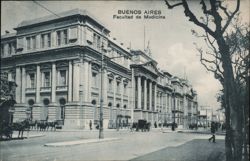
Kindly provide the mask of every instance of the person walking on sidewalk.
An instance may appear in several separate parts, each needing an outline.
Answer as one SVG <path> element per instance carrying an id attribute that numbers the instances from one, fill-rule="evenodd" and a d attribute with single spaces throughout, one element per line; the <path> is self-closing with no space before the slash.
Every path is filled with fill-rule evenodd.
<path id="1" fill-rule="evenodd" d="M 92 130 L 92 121 L 90 119 L 89 126 L 90 130 Z"/>
<path id="2" fill-rule="evenodd" d="M 213 140 L 213 143 L 215 143 L 215 133 L 216 129 L 215 124 L 213 121 L 211 124 L 211 131 L 212 137 L 211 137 L 208 139 L 210 143 L 211 140 Z"/>

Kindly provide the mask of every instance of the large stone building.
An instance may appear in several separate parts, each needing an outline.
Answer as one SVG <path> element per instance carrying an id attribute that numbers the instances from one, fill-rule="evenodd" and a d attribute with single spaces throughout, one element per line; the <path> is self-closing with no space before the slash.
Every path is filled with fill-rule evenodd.
<path id="1" fill-rule="evenodd" d="M 101 88 L 101 81 L 103 87 L 103 95 L 104 128 L 111 128 L 141 119 L 145 119 L 151 122 L 164 123 L 173 121 L 174 115 L 178 125 L 186 127 L 188 124 L 195 123 L 197 111 L 197 94 L 190 86 L 187 81 L 173 76 L 166 71 L 162 71 L 157 68 L 157 62 L 153 60 L 149 52 L 128 49 L 109 36 L 110 31 L 106 27 L 90 14 L 86 11 L 76 9 L 66 12 L 60 13 L 58 17 L 53 15 L 33 20 L 23 21 L 15 28 L 16 34 L 6 34 L 1 37 L 1 70 L 8 74 L 8 79 L 16 82 L 18 86 L 16 89 L 16 102 L 14 116 L 14 121 L 28 117 L 33 120 L 44 120 L 48 121 L 61 120 L 64 128 L 87 128 L 90 120 L 97 125 L 99 119 Z M 101 79 L 101 73 L 103 73 L 103 82 Z M 103 70 L 101 70 L 102 63 L 103 61 Z"/>

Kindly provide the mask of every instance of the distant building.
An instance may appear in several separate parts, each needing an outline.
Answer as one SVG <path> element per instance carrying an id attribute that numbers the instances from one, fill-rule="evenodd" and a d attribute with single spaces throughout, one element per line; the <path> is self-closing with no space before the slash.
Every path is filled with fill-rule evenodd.
<path id="1" fill-rule="evenodd" d="M 103 84 L 104 96 L 104 128 L 114 128 L 118 126 L 124 126 L 140 119 L 144 119 L 152 123 L 169 123 L 174 121 L 173 113 L 176 114 L 175 121 L 182 127 L 187 127 L 189 124 L 197 122 L 197 95 L 187 81 L 173 76 L 166 71 L 162 71 L 157 68 L 157 62 L 151 58 L 151 51 L 130 50 L 120 44 L 109 36 L 110 31 L 87 11 L 76 9 L 58 14 L 60 17 L 53 15 L 31 20 L 23 21 L 15 28 L 16 34 L 7 33 L 6 35 L 1 36 L 1 70 L 8 74 L 8 80 L 16 82 L 17 86 L 15 95 L 17 104 L 15 105 L 14 120 L 15 121 L 29 117 L 31 120 L 46 121 L 62 120 L 63 128 L 87 128 L 90 120 L 96 125 L 98 125 L 100 104 L 100 88 L 101 82 L 100 78 L 102 53 L 104 55 Z"/>

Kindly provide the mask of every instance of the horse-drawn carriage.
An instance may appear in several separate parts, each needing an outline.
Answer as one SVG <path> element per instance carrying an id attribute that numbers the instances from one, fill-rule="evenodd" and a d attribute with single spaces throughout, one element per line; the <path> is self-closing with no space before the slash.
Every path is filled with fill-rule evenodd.
<path id="1" fill-rule="evenodd" d="M 131 127 L 131 131 L 133 131 L 135 129 L 137 131 L 141 130 L 142 132 L 149 131 L 150 131 L 150 129 L 151 123 L 146 121 L 147 120 L 138 120 L 138 122 L 134 122 Z"/>
<path id="2" fill-rule="evenodd" d="M 58 129 L 62 128 L 61 120 L 50 121 L 42 120 L 38 120 L 32 121 L 28 119 L 24 119 L 13 123 L 5 122 L 4 120 L 1 124 L 0 131 L 0 140 L 3 139 L 12 139 L 12 135 L 14 131 L 18 131 L 18 138 L 23 138 L 23 135 L 24 131 L 30 132 L 28 131 L 32 130 L 43 131 L 48 131 L 50 128 L 51 132 L 52 130 L 56 131 L 56 129 Z"/>

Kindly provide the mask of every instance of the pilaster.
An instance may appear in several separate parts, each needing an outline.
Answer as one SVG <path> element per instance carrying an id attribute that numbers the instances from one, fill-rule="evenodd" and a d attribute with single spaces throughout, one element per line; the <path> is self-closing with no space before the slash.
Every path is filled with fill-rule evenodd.
<path id="1" fill-rule="evenodd" d="M 137 104 L 137 108 L 140 109 L 141 109 L 141 90 L 142 92 L 141 87 L 141 78 L 139 75 L 137 78 L 137 88 L 138 86 L 137 91 L 138 97 Z"/>
<path id="2" fill-rule="evenodd" d="M 152 83 L 153 82 L 149 81 L 149 110 L 152 110 Z"/>
<path id="3" fill-rule="evenodd" d="M 73 82 L 73 101 L 79 101 L 79 83 L 80 85 L 79 78 L 80 75 L 79 70 L 80 66 L 79 68 L 79 62 L 74 62 L 73 65 L 73 79 L 74 77 Z"/>
<path id="4" fill-rule="evenodd" d="M 21 68 L 20 67 L 16 67 L 16 85 L 17 83 L 16 92 L 16 101 L 17 103 L 21 103 Z"/>
<path id="5" fill-rule="evenodd" d="M 144 110 L 147 110 L 147 80 L 145 77 L 144 82 Z"/>
<path id="6" fill-rule="evenodd" d="M 40 101 L 40 83 L 41 85 L 40 78 L 40 65 L 37 65 L 36 78 L 36 103 L 39 103 Z"/>
<path id="7" fill-rule="evenodd" d="M 22 101 L 20 102 L 25 103 L 25 97 L 26 83 L 26 71 L 24 65 L 22 68 L 22 79 L 21 77 L 22 83 L 22 87 L 21 91 L 22 91 L 21 95 L 21 99 Z"/>
<path id="8" fill-rule="evenodd" d="M 68 102 L 71 102 L 72 100 L 72 80 L 73 76 L 72 67 L 72 62 L 70 59 L 69 61 L 68 76 Z"/>
<path id="9" fill-rule="evenodd" d="M 56 101 L 56 65 L 54 61 L 52 64 L 52 79 L 51 94 L 51 99 L 52 103 L 55 103 Z"/>

